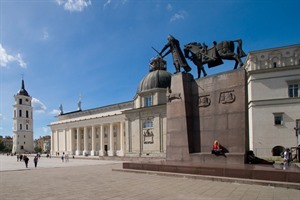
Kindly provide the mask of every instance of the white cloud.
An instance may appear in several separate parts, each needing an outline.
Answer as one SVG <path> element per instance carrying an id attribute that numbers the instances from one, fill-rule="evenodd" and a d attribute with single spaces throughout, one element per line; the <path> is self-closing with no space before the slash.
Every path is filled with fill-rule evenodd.
<path id="1" fill-rule="evenodd" d="M 166 7 L 167 11 L 172 11 L 173 9 L 172 5 L 169 3 L 169 5 L 168 3 Z"/>
<path id="2" fill-rule="evenodd" d="M 185 19 L 185 18 L 187 14 L 185 11 L 180 11 L 176 13 L 171 17 L 170 21 L 172 22 L 177 20 L 181 20 Z"/>
<path id="3" fill-rule="evenodd" d="M 27 65 L 22 58 L 21 54 L 19 53 L 15 56 L 8 54 L 4 48 L 3 47 L 1 43 L 0 46 L 0 66 L 2 67 L 6 67 L 9 63 L 14 62 L 18 62 L 20 67 L 25 68 L 27 67 Z"/>
<path id="4" fill-rule="evenodd" d="M 46 107 L 41 101 L 35 98 L 32 98 L 32 106 L 34 110 L 35 111 L 39 113 L 44 113 L 47 108 Z"/>
<path id="5" fill-rule="evenodd" d="M 126 4 L 127 2 L 128 4 L 128 0 L 122 0 L 114 1 L 114 4 L 112 0 L 106 0 L 106 1 L 103 6 L 103 9 L 107 9 L 105 8 L 109 6 L 112 4 L 114 9 L 119 8 L 117 7 L 122 6 Z"/>
<path id="6" fill-rule="evenodd" d="M 56 116 L 60 114 L 60 110 L 56 109 L 53 109 L 50 113 L 50 114 L 55 115 L 56 115 Z"/>
<path id="7" fill-rule="evenodd" d="M 57 5 L 63 5 L 65 10 L 74 11 L 80 12 L 84 10 L 83 9 L 91 5 L 91 0 L 57 0 L 55 1 L 59 4 Z"/>
<path id="8" fill-rule="evenodd" d="M 49 35 L 47 31 L 45 30 L 43 30 L 42 37 L 43 40 L 47 40 L 49 37 Z"/>
<path id="9" fill-rule="evenodd" d="M 111 0 L 107 0 L 105 4 L 103 6 L 104 10 L 110 3 L 111 5 Z"/>

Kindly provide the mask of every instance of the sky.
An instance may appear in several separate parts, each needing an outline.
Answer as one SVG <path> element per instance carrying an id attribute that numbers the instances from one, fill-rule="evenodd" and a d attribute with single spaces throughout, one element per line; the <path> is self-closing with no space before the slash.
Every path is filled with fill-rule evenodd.
<path id="1" fill-rule="evenodd" d="M 0 136 L 13 136 L 13 109 L 14 97 L 21 87 L 22 77 L 25 82 L 25 88 L 32 98 L 34 125 L 34 139 L 46 135 L 50 135 L 51 131 L 48 125 L 57 120 L 58 111 L 61 104 L 65 113 L 77 110 L 77 104 L 80 98 L 83 110 L 129 101 L 133 100 L 140 82 L 148 73 L 150 60 L 158 54 L 151 47 L 155 47 L 159 52 L 167 42 L 167 36 L 170 34 L 180 41 L 181 49 L 186 44 L 192 42 L 206 43 L 210 47 L 214 41 L 242 39 L 245 53 L 253 51 L 291 45 L 300 44 L 300 17 L 299 13 L 300 1 L 296 0 L 124 0 L 0 0 Z M 205 70 L 209 75 L 234 69 L 234 61 L 227 61 L 223 65 Z M 175 72 L 171 55 L 164 58 L 167 62 L 167 70 L 171 73 Z M 196 67 L 188 61 L 191 67 L 193 76 L 197 77 Z"/>

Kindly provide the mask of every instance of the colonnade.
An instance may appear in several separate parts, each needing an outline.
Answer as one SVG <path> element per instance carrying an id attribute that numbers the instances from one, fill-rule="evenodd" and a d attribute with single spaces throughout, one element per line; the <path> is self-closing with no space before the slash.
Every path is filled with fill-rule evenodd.
<path id="1" fill-rule="evenodd" d="M 51 153 L 53 154 L 60 153 L 60 155 L 63 153 L 71 155 L 87 155 L 98 156 L 124 156 L 124 149 L 125 145 L 124 136 L 124 122 L 116 122 L 114 123 L 100 124 L 83 126 L 68 128 L 53 130 L 51 137 Z"/>

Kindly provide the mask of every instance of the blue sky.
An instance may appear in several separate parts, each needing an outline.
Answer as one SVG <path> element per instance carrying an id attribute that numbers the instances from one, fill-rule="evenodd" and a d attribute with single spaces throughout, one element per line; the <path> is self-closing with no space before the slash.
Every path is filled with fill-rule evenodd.
<path id="1" fill-rule="evenodd" d="M 300 17 L 299 13 L 300 1 L 296 0 L 254 0 L 248 1 L 232 0 L 84 0 L 0 0 L 0 136 L 12 136 L 14 96 L 20 88 L 23 74 L 26 89 L 33 98 L 34 114 L 34 138 L 50 134 L 49 123 L 55 120 L 61 103 L 65 112 L 76 111 L 79 97 L 82 96 L 82 110 L 133 100 L 139 83 L 148 72 L 150 59 L 156 56 L 152 46 L 159 50 L 165 45 L 169 33 L 180 41 L 181 47 L 190 42 L 204 42 L 210 47 L 213 41 L 233 40 L 239 38 L 243 39 L 243 48 L 245 52 L 291 45 L 300 43 Z M 208 75 L 233 69 L 234 62 L 225 62 L 223 66 L 207 69 Z M 168 71 L 175 72 L 170 54 L 166 59 L 168 64 Z M 193 63 L 189 63 L 193 69 L 191 73 L 196 77 L 196 69 Z"/>

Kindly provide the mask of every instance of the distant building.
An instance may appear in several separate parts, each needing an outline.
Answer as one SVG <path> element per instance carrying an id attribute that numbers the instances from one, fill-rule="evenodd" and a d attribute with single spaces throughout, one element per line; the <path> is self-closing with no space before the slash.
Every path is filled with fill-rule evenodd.
<path id="1" fill-rule="evenodd" d="M 13 138 L 9 137 L 4 137 L 4 139 L 1 135 L 0 137 L 0 141 L 2 141 L 4 146 L 9 149 L 11 149 L 13 145 Z"/>
<path id="2" fill-rule="evenodd" d="M 50 152 L 51 146 L 50 147 L 51 140 L 51 136 L 49 135 L 41 137 L 40 138 L 35 140 L 36 146 L 37 147 L 41 148 L 43 152 Z"/>
<path id="3" fill-rule="evenodd" d="M 249 121 L 249 141 L 250 149 L 254 151 L 257 156 L 267 157 L 278 154 L 278 149 L 294 147 L 300 144 L 300 136 L 299 132 L 300 126 L 300 45 L 292 45 L 283 47 L 253 51 L 248 53 L 245 68 L 248 74 L 248 99 Z"/>
<path id="4" fill-rule="evenodd" d="M 12 153 L 19 153 L 32 152 L 34 151 L 33 144 L 33 109 L 31 104 L 32 96 L 31 98 L 25 88 L 24 80 L 22 80 L 21 88 L 18 92 L 14 97 L 14 101 L 13 124 L 13 144 Z"/>

